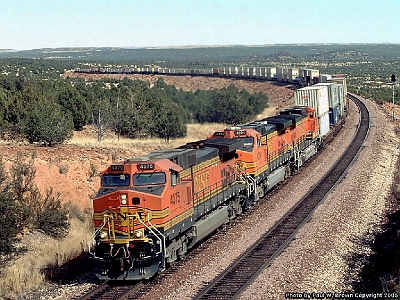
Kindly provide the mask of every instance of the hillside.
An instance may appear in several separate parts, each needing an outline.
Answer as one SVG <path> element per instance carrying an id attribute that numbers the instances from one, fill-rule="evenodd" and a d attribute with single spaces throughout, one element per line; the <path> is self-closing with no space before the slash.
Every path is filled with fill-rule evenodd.
<path id="1" fill-rule="evenodd" d="M 104 169 L 114 161 L 119 161 L 161 148 L 172 148 L 193 140 L 204 138 L 215 130 L 225 125 L 214 125 L 208 128 L 197 124 L 188 126 L 188 137 L 165 143 L 161 140 L 136 140 L 122 139 L 118 141 L 116 136 L 110 133 L 105 141 L 97 142 L 95 138 L 95 131 L 89 127 L 80 132 L 75 132 L 73 139 L 68 144 L 58 146 L 54 148 L 48 148 L 22 143 L 17 144 L 12 141 L 1 141 L 0 154 L 6 162 L 6 166 L 9 166 L 19 152 L 29 155 L 36 153 L 35 163 L 37 184 L 43 191 L 51 187 L 61 194 L 61 198 L 65 201 L 71 201 L 81 208 L 90 208 L 91 204 L 90 200 L 99 187 L 99 178 L 93 175 Z M 269 82 L 261 82 L 229 79 L 196 77 L 177 77 L 163 76 L 166 83 L 185 90 L 210 89 L 219 89 L 233 83 L 240 89 L 245 89 L 253 93 L 261 91 L 269 97 L 270 108 L 265 110 L 263 116 L 273 115 L 275 110 L 292 104 L 293 98 L 293 91 L 288 88 L 275 85 Z M 131 79 L 147 80 L 154 84 L 159 76 L 145 75 L 131 75 Z M 102 75 L 88 75 L 93 78 L 98 78 Z M 63 76 L 77 76 L 69 72 Z M 115 77 L 122 77 L 122 75 L 115 75 Z"/>

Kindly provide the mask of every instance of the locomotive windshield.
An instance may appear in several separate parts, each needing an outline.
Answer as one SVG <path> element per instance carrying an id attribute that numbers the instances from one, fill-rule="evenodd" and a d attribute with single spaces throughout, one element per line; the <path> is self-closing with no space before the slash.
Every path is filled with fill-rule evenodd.
<path id="1" fill-rule="evenodd" d="M 254 141 L 253 137 L 246 137 L 242 138 L 244 142 L 244 146 L 253 146 L 254 142 Z"/>
<path id="2" fill-rule="evenodd" d="M 161 184 L 165 184 L 166 182 L 166 176 L 164 172 L 154 172 L 152 173 L 137 173 L 133 175 L 133 180 L 134 186 L 153 185 Z"/>
<path id="3" fill-rule="evenodd" d="M 130 178 L 129 174 L 104 174 L 101 179 L 101 185 L 104 186 L 129 186 L 130 182 Z"/>

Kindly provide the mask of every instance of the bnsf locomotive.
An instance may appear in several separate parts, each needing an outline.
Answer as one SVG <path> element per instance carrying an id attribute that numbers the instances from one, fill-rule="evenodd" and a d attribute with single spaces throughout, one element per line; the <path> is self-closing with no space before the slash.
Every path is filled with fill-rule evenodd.
<path id="1" fill-rule="evenodd" d="M 297 170 L 312 156 L 317 152 L 322 142 L 319 119 L 315 109 L 307 106 L 297 106 L 281 111 L 278 116 L 266 118 L 262 120 L 217 131 L 206 139 L 190 143 L 172 150 L 160 150 L 109 166 L 101 175 L 101 187 L 93 200 L 95 229 L 90 255 L 99 262 L 96 274 L 99 279 L 132 280 L 148 279 L 166 268 L 168 264 L 174 261 L 225 223 L 239 215 L 285 178 Z"/>

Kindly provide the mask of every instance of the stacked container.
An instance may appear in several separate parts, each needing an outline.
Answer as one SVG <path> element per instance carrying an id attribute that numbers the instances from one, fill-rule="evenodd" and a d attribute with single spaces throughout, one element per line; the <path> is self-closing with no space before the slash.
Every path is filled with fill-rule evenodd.
<path id="1" fill-rule="evenodd" d="M 260 67 L 256 67 L 256 71 L 255 78 L 257 79 L 261 79 L 262 78 L 261 71 L 262 68 Z"/>
<path id="2" fill-rule="evenodd" d="M 339 101 L 338 92 L 338 86 L 336 82 L 329 82 L 325 83 L 319 83 L 314 86 L 326 86 L 328 90 L 329 110 L 329 116 L 330 124 L 334 125 L 338 123 L 340 119 L 341 114 L 340 113 Z"/>
<path id="3" fill-rule="evenodd" d="M 223 67 L 219 70 L 221 71 L 219 75 L 220 76 L 229 76 L 230 68 L 231 67 Z"/>
<path id="4" fill-rule="evenodd" d="M 274 67 L 268 67 L 267 70 L 267 78 L 268 80 L 272 80 L 276 75 L 277 71 L 276 69 L 278 68 Z"/>
<path id="5" fill-rule="evenodd" d="M 294 82 L 295 78 L 299 76 L 299 69 L 297 68 L 289 68 L 288 71 L 288 81 L 290 82 Z"/>
<path id="6" fill-rule="evenodd" d="M 238 72 L 238 77 L 248 77 L 249 75 L 249 68 L 247 67 L 239 67 Z"/>
<path id="7" fill-rule="evenodd" d="M 345 104 L 344 92 L 343 91 L 343 86 L 342 84 L 338 84 L 338 93 L 339 105 L 340 109 L 344 108 Z M 341 111 L 341 115 L 343 115 L 344 112 Z"/>
<path id="8" fill-rule="evenodd" d="M 262 67 L 260 68 L 261 70 L 261 78 L 264 79 L 268 79 L 267 76 L 267 67 Z"/>
<path id="9" fill-rule="evenodd" d="M 248 77 L 251 78 L 256 78 L 256 68 L 254 67 L 249 67 L 248 70 Z"/>
<path id="10" fill-rule="evenodd" d="M 294 94 L 295 100 L 295 105 L 300 106 L 308 106 L 313 108 L 316 110 L 316 114 L 319 120 L 319 124 L 320 136 L 322 137 L 328 134 L 330 129 L 329 112 L 329 101 L 328 90 L 327 86 L 309 86 L 296 90 Z"/>
<path id="11" fill-rule="evenodd" d="M 332 75 L 328 74 L 320 74 L 319 77 L 319 82 L 321 83 L 325 83 L 330 82 L 328 81 L 332 79 Z"/>
<path id="12" fill-rule="evenodd" d="M 332 79 L 331 79 L 327 82 L 335 82 L 342 87 L 338 89 L 342 90 L 341 91 L 341 97 L 339 97 L 339 107 L 341 115 L 344 115 L 347 105 L 347 89 L 346 78 L 344 77 L 336 77 L 333 74 Z"/>
<path id="13" fill-rule="evenodd" d="M 303 79 L 303 80 L 305 83 L 308 76 L 310 79 L 310 84 L 315 84 L 319 82 L 319 70 L 315 69 L 301 69 L 299 77 Z"/>
<path id="14" fill-rule="evenodd" d="M 286 69 L 281 67 L 277 67 L 276 70 L 276 75 L 277 75 L 276 77 L 278 81 L 285 81 L 286 77 L 285 79 L 285 73 L 287 73 Z"/>

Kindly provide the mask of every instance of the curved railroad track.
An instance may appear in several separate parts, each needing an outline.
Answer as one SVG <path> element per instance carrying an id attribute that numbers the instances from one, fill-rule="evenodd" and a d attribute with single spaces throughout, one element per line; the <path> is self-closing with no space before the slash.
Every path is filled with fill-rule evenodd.
<path id="1" fill-rule="evenodd" d="M 105 281 L 101 284 L 93 288 L 87 292 L 83 295 L 79 296 L 76 300 L 93 300 L 97 299 L 112 300 L 118 300 L 129 299 L 131 296 L 136 294 L 139 290 L 143 288 L 144 284 L 141 282 L 137 282 L 130 285 L 125 283 Z"/>
<path id="2" fill-rule="evenodd" d="M 243 291 L 253 282 L 262 271 L 272 263 L 273 259 L 279 255 L 291 241 L 298 231 L 311 217 L 313 213 L 318 206 L 325 198 L 328 193 L 339 183 L 358 156 L 369 133 L 370 127 L 370 118 L 368 109 L 361 100 L 349 93 L 348 96 L 358 107 L 360 114 L 360 121 L 351 143 L 340 158 L 322 179 L 268 231 L 252 246 L 238 258 L 222 273 L 212 282 L 197 294 L 194 299 L 233 299 L 238 298 Z"/>

